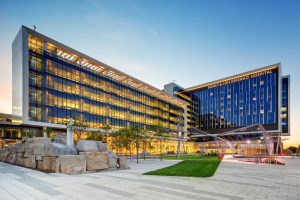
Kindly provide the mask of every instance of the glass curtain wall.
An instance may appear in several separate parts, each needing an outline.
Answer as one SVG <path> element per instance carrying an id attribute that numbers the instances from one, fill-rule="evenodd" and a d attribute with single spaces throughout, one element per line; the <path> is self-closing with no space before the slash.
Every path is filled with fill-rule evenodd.
<path id="1" fill-rule="evenodd" d="M 115 129 L 135 125 L 149 129 L 159 125 L 167 129 L 176 130 L 177 119 L 177 115 L 181 116 L 179 121 L 183 122 L 183 109 L 144 92 L 137 90 L 98 73 L 93 72 L 85 68 L 76 61 L 72 63 L 57 56 L 57 50 L 53 45 L 46 43 L 47 47 L 44 47 L 44 42 L 36 37 L 29 35 L 28 43 L 29 45 L 29 62 L 30 72 L 29 79 L 30 89 L 29 98 L 30 102 L 29 117 L 30 120 L 60 124 L 65 124 L 68 118 L 72 117 L 78 119 L 87 123 L 89 127 L 100 128 L 109 123 Z M 47 48 L 47 52 L 42 50 Z"/>
<path id="2" fill-rule="evenodd" d="M 282 77 L 282 106 L 281 110 L 282 114 L 281 116 L 282 122 L 282 132 L 285 133 L 289 133 L 288 127 L 289 125 L 288 118 L 289 112 L 288 114 L 289 108 L 289 89 L 289 79 L 288 77 L 284 77 L 283 79 Z"/>
<path id="3" fill-rule="evenodd" d="M 221 86 L 207 87 L 191 93 L 192 107 L 192 111 L 196 128 L 203 130 L 210 130 L 227 128 L 247 126 L 260 123 L 264 125 L 267 129 L 274 130 L 278 130 L 278 90 L 277 92 L 278 84 L 278 68 L 264 75 L 249 78 L 243 78 L 246 80 L 237 81 L 233 83 L 226 83 Z"/>

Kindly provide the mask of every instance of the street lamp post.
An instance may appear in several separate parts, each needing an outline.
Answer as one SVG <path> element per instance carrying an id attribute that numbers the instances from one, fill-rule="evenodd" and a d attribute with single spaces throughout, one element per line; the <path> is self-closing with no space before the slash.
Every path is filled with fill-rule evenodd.
<path id="1" fill-rule="evenodd" d="M 178 110 L 177 117 L 177 129 L 178 135 L 177 133 L 178 137 L 177 152 L 177 160 L 179 158 L 180 154 L 180 145 L 181 135 L 180 128 L 179 113 L 178 115 L 179 111 Z"/>

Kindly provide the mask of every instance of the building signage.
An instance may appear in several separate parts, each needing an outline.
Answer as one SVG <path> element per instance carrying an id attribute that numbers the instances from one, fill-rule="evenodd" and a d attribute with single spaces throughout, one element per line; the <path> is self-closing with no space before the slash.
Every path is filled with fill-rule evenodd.
<path id="1" fill-rule="evenodd" d="M 213 84 L 207 86 L 208 89 L 214 88 L 218 87 L 223 86 L 234 83 L 246 80 L 253 78 L 254 78 L 266 75 L 273 73 L 273 71 L 271 70 L 265 70 L 267 71 L 263 71 L 255 73 L 242 76 L 239 77 L 226 80 Z"/>

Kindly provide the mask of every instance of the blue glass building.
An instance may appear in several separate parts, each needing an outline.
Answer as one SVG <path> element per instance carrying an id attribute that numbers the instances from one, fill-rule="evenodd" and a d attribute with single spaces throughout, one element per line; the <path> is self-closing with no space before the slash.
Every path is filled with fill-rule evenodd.
<path id="1" fill-rule="evenodd" d="M 182 90 L 177 92 L 177 97 L 187 101 L 189 109 L 188 115 L 189 121 L 188 128 L 191 130 L 195 129 L 210 133 L 221 133 L 238 128 L 258 124 L 262 124 L 269 133 L 281 133 L 284 135 L 289 135 L 289 76 L 282 77 L 280 63 L 233 76 Z"/>

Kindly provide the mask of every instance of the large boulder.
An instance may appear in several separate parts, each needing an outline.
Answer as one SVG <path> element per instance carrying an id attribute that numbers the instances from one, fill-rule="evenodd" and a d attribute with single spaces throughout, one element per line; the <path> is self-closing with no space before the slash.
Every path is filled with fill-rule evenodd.
<path id="1" fill-rule="evenodd" d="M 76 147 L 77 149 L 77 151 L 82 152 L 99 152 L 99 147 L 98 149 L 97 141 L 89 140 L 79 140 Z"/>
<path id="2" fill-rule="evenodd" d="M 16 165 L 25 166 L 26 161 L 27 163 L 28 158 L 17 158 L 16 161 L 15 165 L 16 163 Z"/>
<path id="3" fill-rule="evenodd" d="M 105 151 L 107 152 L 103 152 L 108 156 L 108 164 L 109 168 L 116 168 L 117 166 L 117 164 L 118 156 L 117 156 L 111 151 Z"/>
<path id="4" fill-rule="evenodd" d="M 126 161 L 126 157 L 122 156 L 123 157 L 119 157 L 118 160 L 118 168 L 123 169 L 129 168 L 128 167 Z"/>
<path id="5" fill-rule="evenodd" d="M 25 142 L 33 143 L 37 143 L 46 144 L 51 142 L 50 138 L 46 137 L 35 137 L 31 138 Z"/>
<path id="6" fill-rule="evenodd" d="M 36 168 L 37 164 L 36 160 L 34 155 L 33 155 L 31 156 L 30 156 L 26 158 L 18 157 L 16 161 L 16 165 L 19 165 L 24 166 L 30 168 Z"/>
<path id="7" fill-rule="evenodd" d="M 55 171 L 56 163 L 57 158 L 55 157 L 44 156 L 43 159 L 44 160 L 38 160 L 37 168 L 44 171 L 49 171 L 53 172 Z"/>
<path id="8" fill-rule="evenodd" d="M 50 139 L 49 138 L 41 137 L 34 137 L 36 138 L 32 138 L 26 141 L 23 145 L 25 145 L 24 151 L 30 154 L 39 154 L 43 155 L 45 150 L 45 146 L 49 144 L 50 143 Z"/>
<path id="9" fill-rule="evenodd" d="M 49 144 L 51 142 L 50 139 L 51 138 L 39 137 L 35 137 L 37 138 L 32 138 L 29 143 L 29 148 L 32 148 L 33 150 L 33 154 L 44 154 L 45 148 L 45 146 Z"/>
<path id="10" fill-rule="evenodd" d="M 19 158 L 22 157 L 20 158 L 24 157 L 24 152 L 20 153 L 18 153 L 16 154 L 17 158 Z"/>
<path id="11" fill-rule="evenodd" d="M 24 151 L 23 157 L 27 158 L 28 157 L 33 155 L 31 151 L 30 153 L 26 151 L 25 153 Z"/>
<path id="12" fill-rule="evenodd" d="M 7 157 L 7 162 L 11 164 L 16 164 L 16 158 L 17 158 L 16 154 L 13 154 L 9 153 Z"/>
<path id="13" fill-rule="evenodd" d="M 24 153 L 25 151 L 25 149 L 26 145 L 22 143 L 21 143 L 14 145 L 14 149 L 15 148 L 17 153 Z"/>
<path id="14" fill-rule="evenodd" d="M 21 151 L 17 151 L 21 148 L 22 148 L 22 145 L 24 144 L 19 143 L 17 144 L 8 146 L 8 150 L 10 154 L 17 154 L 19 152 Z"/>
<path id="15" fill-rule="evenodd" d="M 109 159 L 108 155 L 104 153 L 100 152 L 87 152 L 85 153 L 86 157 L 87 171 L 92 171 L 97 170 L 108 169 L 109 167 L 108 163 Z"/>
<path id="16" fill-rule="evenodd" d="M 44 155 L 45 156 L 53 156 L 70 155 L 77 155 L 77 150 L 75 148 L 67 146 L 67 145 L 56 143 L 50 143 L 45 146 Z"/>
<path id="17" fill-rule="evenodd" d="M 7 158 L 9 154 L 9 152 L 7 148 L 3 149 L 0 149 L 0 161 L 5 162 L 7 161 Z"/>
<path id="18" fill-rule="evenodd" d="M 58 172 L 66 174 L 75 174 L 84 173 L 86 170 L 86 156 L 84 155 L 61 155 L 63 156 L 59 156 L 56 161 L 55 172 Z"/>
<path id="19" fill-rule="evenodd" d="M 107 151 L 107 143 L 102 143 L 102 141 L 96 141 L 98 148 L 100 152 L 103 152 Z"/>
<path id="20" fill-rule="evenodd" d="M 53 139 L 55 143 L 66 144 L 67 136 L 67 134 L 63 133 L 55 133 L 54 135 L 54 139 Z"/>
<path id="21" fill-rule="evenodd" d="M 41 155 L 35 155 L 36 160 L 38 161 L 42 161 L 43 160 L 43 156 Z"/>

